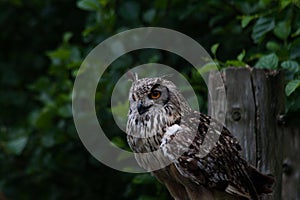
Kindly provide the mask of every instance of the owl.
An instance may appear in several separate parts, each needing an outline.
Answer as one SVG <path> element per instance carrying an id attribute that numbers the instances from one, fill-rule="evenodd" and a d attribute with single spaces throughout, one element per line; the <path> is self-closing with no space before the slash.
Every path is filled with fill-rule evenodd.
<path id="1" fill-rule="evenodd" d="M 208 116 L 197 111 L 192 110 L 187 101 L 173 82 L 169 81 L 164 77 L 138 79 L 135 74 L 129 94 L 129 99 L 130 105 L 126 130 L 128 143 L 133 152 L 138 155 L 137 160 L 139 164 L 145 168 L 155 160 L 161 161 L 170 160 L 169 164 L 156 169 L 151 172 L 159 181 L 165 185 L 173 198 L 177 200 L 199 200 L 228 199 L 248 199 L 257 200 L 259 195 L 272 192 L 271 188 L 274 182 L 273 177 L 262 174 L 244 160 L 240 155 L 241 147 L 238 142 L 227 129 L 216 120 Z M 149 158 L 142 156 L 152 152 L 159 152 L 156 157 Z M 212 144 L 210 148 L 204 145 L 206 140 Z M 217 140 L 214 140 L 213 136 L 217 136 Z"/>

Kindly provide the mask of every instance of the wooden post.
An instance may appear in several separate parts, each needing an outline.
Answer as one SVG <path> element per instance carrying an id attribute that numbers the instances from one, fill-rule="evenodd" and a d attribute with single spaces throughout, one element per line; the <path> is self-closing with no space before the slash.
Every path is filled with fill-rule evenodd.
<path id="1" fill-rule="evenodd" d="M 281 199 L 282 162 L 283 158 L 283 152 L 280 148 L 283 144 L 282 129 L 278 123 L 281 115 L 284 113 L 284 78 L 282 73 L 277 71 L 268 71 L 260 69 L 250 68 L 227 68 L 222 73 L 223 78 L 226 90 L 226 96 L 227 100 L 221 99 L 222 95 L 218 95 L 219 91 L 215 89 L 214 82 L 215 77 L 214 72 L 210 74 L 208 86 L 212 92 L 210 95 L 208 111 L 211 116 L 218 116 L 219 110 L 226 108 L 225 125 L 239 141 L 243 149 L 242 154 L 247 161 L 264 173 L 271 174 L 275 177 L 276 181 L 272 195 L 265 195 L 260 198 L 264 200 L 271 199 L 277 200 Z M 228 102 L 226 106 L 224 102 Z"/>
<path id="2" fill-rule="evenodd" d="M 282 193 L 282 199 L 285 200 L 299 200 L 300 198 L 300 155 L 299 157 L 300 149 L 300 127 L 290 127 L 290 126 L 284 129 L 284 140 L 283 138 L 284 146 L 283 150 L 284 158 L 283 162 Z"/>

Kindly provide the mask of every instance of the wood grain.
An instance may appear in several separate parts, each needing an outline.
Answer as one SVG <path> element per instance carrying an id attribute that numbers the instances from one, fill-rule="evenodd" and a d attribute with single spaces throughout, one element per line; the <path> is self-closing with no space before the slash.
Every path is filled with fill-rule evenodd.
<path id="1" fill-rule="evenodd" d="M 239 141 L 243 149 L 242 154 L 247 161 L 258 168 L 262 173 L 271 174 L 276 178 L 276 184 L 273 190 L 273 195 L 265 195 L 260 198 L 264 200 L 271 199 L 277 200 L 281 199 L 281 188 L 282 172 L 283 152 L 280 147 L 283 147 L 283 129 L 277 121 L 284 112 L 284 80 L 283 73 L 278 71 L 269 71 L 261 69 L 251 68 L 226 68 L 222 73 L 223 78 L 226 90 L 226 98 L 222 95 L 218 94 L 218 90 L 214 84 L 214 80 L 217 76 L 213 73 L 210 74 L 208 87 L 211 92 L 210 94 L 208 110 L 210 115 L 220 117 L 223 110 L 227 110 L 225 120 L 225 125 Z"/>

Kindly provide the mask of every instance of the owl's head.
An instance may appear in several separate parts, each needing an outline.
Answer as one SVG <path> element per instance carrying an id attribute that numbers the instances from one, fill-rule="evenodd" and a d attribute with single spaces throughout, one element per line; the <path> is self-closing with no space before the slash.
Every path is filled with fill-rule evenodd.
<path id="1" fill-rule="evenodd" d="M 151 78 L 145 78 L 139 79 L 135 75 L 129 94 L 130 109 L 129 110 L 126 131 L 130 147 L 136 152 L 150 152 L 159 148 L 160 143 L 162 136 L 163 136 L 167 126 L 173 125 L 175 123 L 180 122 L 182 116 L 184 116 L 186 112 L 191 112 L 191 109 L 187 102 L 175 85 L 175 84 L 163 77 Z M 144 139 L 148 140 L 153 142 L 146 142 Z"/>
<path id="2" fill-rule="evenodd" d="M 175 114 L 178 115 L 179 113 L 182 114 L 186 111 L 190 111 L 191 109 L 187 102 L 174 83 L 168 80 L 163 77 L 151 78 L 145 78 L 139 79 L 136 77 L 133 81 L 130 91 L 129 95 L 130 107 L 130 113 L 138 114 L 139 115 L 156 114 L 161 113 L 166 114 L 170 116 Z"/>

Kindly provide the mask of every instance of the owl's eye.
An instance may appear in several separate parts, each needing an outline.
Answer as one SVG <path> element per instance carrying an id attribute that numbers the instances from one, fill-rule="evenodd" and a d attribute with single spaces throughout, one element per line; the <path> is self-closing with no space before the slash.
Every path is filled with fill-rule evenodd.
<path id="1" fill-rule="evenodd" d="M 152 99 L 157 99 L 161 96 L 161 92 L 159 91 L 154 91 L 156 90 L 152 91 L 149 95 L 149 98 Z"/>

